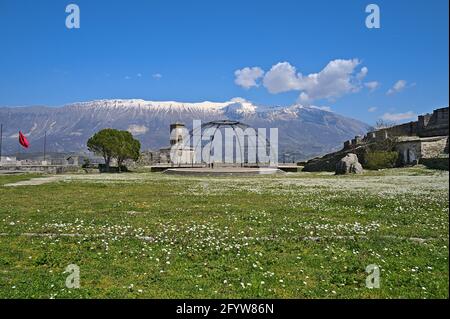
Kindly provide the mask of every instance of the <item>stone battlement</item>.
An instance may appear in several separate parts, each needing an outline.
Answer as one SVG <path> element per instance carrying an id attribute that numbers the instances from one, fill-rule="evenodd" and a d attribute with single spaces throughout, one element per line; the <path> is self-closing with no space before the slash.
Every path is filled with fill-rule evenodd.
<path id="1" fill-rule="evenodd" d="M 360 136 L 356 136 L 354 139 L 346 141 L 344 144 L 344 150 L 352 149 L 362 144 L 381 141 L 390 137 L 411 136 L 424 137 L 447 136 L 449 135 L 449 107 L 434 110 L 432 114 L 420 115 L 417 121 L 414 121 L 386 128 L 380 129 L 367 133 L 364 137 Z"/>

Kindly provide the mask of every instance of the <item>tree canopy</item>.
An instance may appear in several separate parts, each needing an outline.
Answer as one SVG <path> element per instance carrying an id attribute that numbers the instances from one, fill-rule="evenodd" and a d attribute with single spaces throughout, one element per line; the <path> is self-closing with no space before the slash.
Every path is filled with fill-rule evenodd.
<path id="1" fill-rule="evenodd" d="M 125 160 L 130 159 L 136 161 L 139 157 L 141 145 L 139 141 L 133 138 L 132 134 L 130 132 L 107 128 L 96 133 L 88 140 L 87 145 L 88 149 L 98 155 L 102 156 L 105 161 L 106 170 L 109 170 L 110 163 L 112 158 L 116 158 L 120 171 L 120 168 Z"/>
<path id="2" fill-rule="evenodd" d="M 140 153 L 140 148 L 141 146 L 139 141 L 133 138 L 132 134 L 127 131 L 118 131 L 117 136 L 117 140 L 118 142 L 114 144 L 115 146 L 113 149 L 113 156 L 116 157 L 118 163 L 119 169 L 125 160 L 130 159 L 136 161 L 138 160 Z"/>

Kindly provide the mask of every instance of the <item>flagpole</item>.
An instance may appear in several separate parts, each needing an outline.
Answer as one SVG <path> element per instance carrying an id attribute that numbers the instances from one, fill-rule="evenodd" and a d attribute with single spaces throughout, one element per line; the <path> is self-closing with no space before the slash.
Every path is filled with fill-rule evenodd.
<path id="1" fill-rule="evenodd" d="M 3 124 L 0 124 L 0 163 L 2 160 L 2 145 L 3 129 Z"/>
<path id="2" fill-rule="evenodd" d="M 44 143 L 43 156 L 43 160 L 45 163 L 46 159 L 46 132 L 45 130 L 44 137 Z"/>

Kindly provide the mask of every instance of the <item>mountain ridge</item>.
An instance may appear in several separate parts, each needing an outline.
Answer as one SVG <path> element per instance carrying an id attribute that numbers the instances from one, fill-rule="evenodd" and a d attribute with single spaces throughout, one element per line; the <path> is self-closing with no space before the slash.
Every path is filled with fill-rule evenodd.
<path id="1" fill-rule="evenodd" d="M 297 161 L 332 151 L 340 147 L 345 140 L 366 133 L 371 127 L 364 123 L 315 106 L 305 106 L 298 104 L 286 107 L 262 107 L 238 98 L 223 102 L 205 101 L 201 102 L 149 101 L 138 99 L 104 99 L 72 103 L 59 107 L 40 106 L 0 107 L 0 123 L 4 123 L 3 142 L 3 154 L 14 154 L 17 150 L 17 136 L 19 129 L 30 139 L 31 149 L 22 152 L 42 152 L 44 135 L 47 131 L 47 150 L 54 152 L 86 152 L 86 140 L 101 128 L 111 127 L 130 131 L 137 138 L 141 141 L 142 149 L 156 149 L 169 145 L 169 125 L 174 122 L 184 122 L 188 128 L 192 125 L 192 120 L 199 119 L 205 122 L 215 120 L 228 119 L 241 121 L 253 127 L 264 128 L 279 127 L 280 154 L 287 152 L 292 153 Z"/>

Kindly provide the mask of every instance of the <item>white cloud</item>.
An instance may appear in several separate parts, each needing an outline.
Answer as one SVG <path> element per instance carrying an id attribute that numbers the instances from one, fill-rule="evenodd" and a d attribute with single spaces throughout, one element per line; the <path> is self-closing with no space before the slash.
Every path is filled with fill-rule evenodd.
<path id="1" fill-rule="evenodd" d="M 362 67 L 360 71 L 357 75 L 357 79 L 361 80 L 365 78 L 367 76 L 368 72 L 368 68 L 366 67 Z"/>
<path id="2" fill-rule="evenodd" d="M 270 93 L 275 94 L 295 90 L 301 90 L 301 74 L 296 75 L 296 68 L 287 62 L 281 62 L 271 67 L 269 73 L 268 71 L 264 77 L 263 82 L 264 85 Z"/>
<path id="3" fill-rule="evenodd" d="M 377 109 L 377 107 L 370 107 L 368 110 L 368 112 L 375 112 Z"/>
<path id="4" fill-rule="evenodd" d="M 256 81 L 264 76 L 264 72 L 261 68 L 257 67 L 245 67 L 245 68 L 238 70 L 237 69 L 234 73 L 235 77 L 235 84 L 236 84 L 246 89 L 248 89 L 255 86 L 255 87 L 260 85 Z"/>
<path id="5" fill-rule="evenodd" d="M 380 85 L 380 83 L 376 81 L 370 81 L 372 82 L 368 82 L 364 83 L 364 86 L 369 89 L 370 92 L 372 92 L 376 90 Z"/>
<path id="6" fill-rule="evenodd" d="M 241 97 L 235 97 L 231 99 L 230 102 L 239 103 L 241 103 L 250 102 L 245 99 Z"/>
<path id="7" fill-rule="evenodd" d="M 264 85 L 270 93 L 275 94 L 290 91 L 300 91 L 299 100 L 303 103 L 308 103 L 318 99 L 334 99 L 346 94 L 358 91 L 361 86 L 360 81 L 368 74 L 368 70 L 365 66 L 356 74 L 356 68 L 361 62 L 357 59 L 346 60 L 338 59 L 329 62 L 324 69 L 317 73 L 313 73 L 303 77 L 302 73 L 297 73 L 296 68 L 287 62 L 282 62 L 272 66 L 271 70 L 266 73 L 263 80 Z"/>
<path id="8" fill-rule="evenodd" d="M 387 91 L 387 94 L 390 95 L 401 92 L 402 91 L 406 88 L 407 84 L 408 83 L 404 80 L 398 80 L 394 85 L 394 86 Z"/>
<path id="9" fill-rule="evenodd" d="M 129 80 L 132 78 L 129 76 L 125 76 L 124 78 L 125 80 Z"/>
<path id="10" fill-rule="evenodd" d="M 153 75 L 152 73 L 152 77 L 155 79 L 161 79 L 162 78 L 162 74 L 158 73 L 154 73 Z"/>
<path id="11" fill-rule="evenodd" d="M 131 134 L 137 136 L 135 135 L 140 135 L 144 134 L 148 131 L 148 127 L 142 125 L 138 125 L 132 124 L 133 125 L 129 125 L 127 131 L 131 133 Z"/>
<path id="12" fill-rule="evenodd" d="M 301 87 L 304 92 L 303 96 L 300 96 L 301 100 L 307 101 L 326 98 L 327 99 L 331 99 L 336 98 L 349 93 L 359 91 L 359 85 L 355 79 L 354 73 L 356 68 L 360 63 L 356 58 L 352 60 L 336 60 L 329 62 L 327 66 L 323 70 L 318 73 L 311 74 L 303 78 L 303 82 Z"/>
<path id="13" fill-rule="evenodd" d="M 386 113 L 380 118 L 386 121 L 391 121 L 395 122 L 408 120 L 417 118 L 417 116 L 414 112 L 410 111 L 409 112 L 403 113 Z"/>
<path id="14" fill-rule="evenodd" d="M 323 111 L 332 112 L 332 111 L 331 107 L 325 106 L 314 106 L 312 105 L 308 107 L 318 109 Z"/>
<path id="15" fill-rule="evenodd" d="M 142 75 L 143 74 L 139 73 L 138 72 L 137 77 L 142 77 Z"/>

